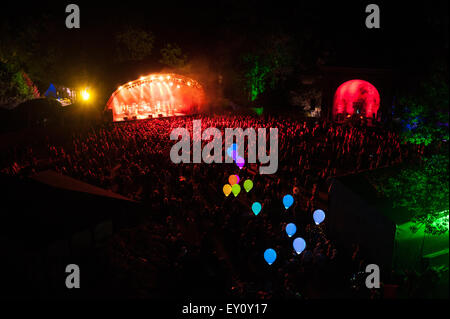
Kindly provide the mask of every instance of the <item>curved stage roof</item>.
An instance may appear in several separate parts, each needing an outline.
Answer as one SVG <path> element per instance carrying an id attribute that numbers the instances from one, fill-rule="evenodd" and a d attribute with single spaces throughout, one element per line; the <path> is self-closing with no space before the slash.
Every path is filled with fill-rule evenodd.
<path id="1" fill-rule="evenodd" d="M 112 110 L 114 121 L 119 121 L 171 116 L 181 115 L 185 115 L 197 112 L 204 102 L 205 96 L 202 86 L 196 81 L 190 78 L 184 76 L 171 73 L 154 73 L 123 85 L 118 88 L 111 96 L 107 103 L 107 108 Z"/>

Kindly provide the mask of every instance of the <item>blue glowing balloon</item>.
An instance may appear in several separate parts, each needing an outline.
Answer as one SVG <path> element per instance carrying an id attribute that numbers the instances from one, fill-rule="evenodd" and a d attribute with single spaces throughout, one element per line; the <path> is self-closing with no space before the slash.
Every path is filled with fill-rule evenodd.
<path id="1" fill-rule="evenodd" d="M 286 229 L 285 229 L 288 236 L 291 237 L 295 234 L 297 229 L 295 224 L 291 223 L 290 223 L 286 225 Z"/>
<path id="2" fill-rule="evenodd" d="M 294 199 L 291 194 L 290 196 L 289 194 L 287 195 L 285 195 L 283 199 L 283 203 L 285 207 L 285 209 L 288 209 L 291 205 L 292 207 L 292 205 L 294 201 Z"/>
<path id="3" fill-rule="evenodd" d="M 306 248 L 306 243 L 304 239 L 300 237 L 298 237 L 293 241 L 293 245 L 294 249 L 298 255 L 299 254 Z"/>
<path id="4" fill-rule="evenodd" d="M 268 248 L 264 253 L 264 258 L 266 262 L 270 265 L 276 260 L 277 256 L 277 255 L 274 249 Z"/>
<path id="5" fill-rule="evenodd" d="M 252 210 L 255 215 L 258 215 L 260 212 L 262 208 L 261 204 L 258 202 L 254 202 L 252 205 Z"/>
<path id="6" fill-rule="evenodd" d="M 313 214 L 313 218 L 316 224 L 317 225 L 318 225 L 323 222 L 325 218 L 325 214 L 323 210 L 317 209 L 319 210 L 315 210 Z"/>
<path id="7" fill-rule="evenodd" d="M 237 144 L 233 144 L 227 149 L 227 153 L 229 157 L 233 158 L 234 161 L 237 155 L 237 151 L 238 147 Z"/>

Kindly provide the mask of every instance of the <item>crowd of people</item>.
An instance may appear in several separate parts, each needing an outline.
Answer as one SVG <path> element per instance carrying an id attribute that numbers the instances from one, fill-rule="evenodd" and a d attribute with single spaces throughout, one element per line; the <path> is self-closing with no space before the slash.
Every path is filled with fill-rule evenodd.
<path id="1" fill-rule="evenodd" d="M 176 117 L 107 124 L 71 132 L 71 137 L 64 140 L 47 137 L 45 147 L 34 145 L 11 148 L 1 159 L 1 172 L 10 175 L 29 175 L 39 171 L 50 169 L 115 192 L 138 201 L 151 208 L 147 222 L 116 233 L 109 246 L 112 274 L 123 273 L 129 289 L 121 290 L 122 294 L 146 296 L 182 296 L 187 293 L 199 296 L 225 296 L 265 298 L 310 298 L 350 296 L 355 290 L 350 278 L 365 269 L 363 252 L 355 245 L 352 255 L 345 253 L 340 244 L 327 236 L 327 221 L 316 226 L 312 218 L 313 209 L 327 210 L 327 195 L 330 177 L 420 160 L 422 149 L 403 143 L 396 133 L 377 128 L 352 125 L 339 125 L 325 121 L 296 120 L 285 117 L 257 117 L 236 115 L 220 116 L 204 116 Z M 169 140 L 172 129 L 182 126 L 192 131 L 192 119 L 202 119 L 202 128 L 215 127 L 224 132 L 226 128 L 279 128 L 278 172 L 272 175 L 259 175 L 256 164 L 246 164 L 241 170 L 235 163 L 221 164 L 175 164 L 170 161 L 170 150 L 175 141 Z M 241 181 L 252 179 L 254 187 L 249 193 L 243 191 L 237 196 L 223 194 L 222 189 L 231 174 L 237 174 Z M 289 221 L 297 224 L 297 235 L 306 239 L 306 249 L 298 256 L 292 248 L 292 241 L 283 230 Z M 272 247 L 277 253 L 277 260 L 270 266 L 264 261 L 263 251 Z M 285 209 L 281 200 L 285 194 L 292 194 L 295 200 L 292 207 Z M 253 201 L 262 203 L 262 212 L 255 217 L 250 208 Z M 376 298 L 378 294 L 366 291 L 357 293 L 358 297 Z"/>

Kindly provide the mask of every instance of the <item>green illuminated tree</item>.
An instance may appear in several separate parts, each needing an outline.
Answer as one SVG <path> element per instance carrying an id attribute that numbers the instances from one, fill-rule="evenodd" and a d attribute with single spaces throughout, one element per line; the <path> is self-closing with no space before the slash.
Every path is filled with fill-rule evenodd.
<path id="1" fill-rule="evenodd" d="M 417 225 L 425 225 L 425 232 L 433 234 L 441 234 L 448 231 L 449 189 L 449 161 L 448 154 L 443 155 L 434 155 L 425 159 L 422 166 L 418 167 L 411 167 L 404 169 L 396 176 L 387 178 L 380 178 L 379 183 L 383 192 L 393 203 L 394 208 L 399 207 L 407 209 L 414 216 L 413 219 Z M 414 227 L 413 231 L 417 231 L 417 227 Z M 446 216 L 442 216 L 445 211 Z"/>
<path id="2" fill-rule="evenodd" d="M 430 75 L 426 77 L 420 82 L 418 90 L 412 93 L 402 94 L 399 99 L 399 102 L 395 110 L 395 115 L 401 118 L 403 129 L 402 134 L 405 140 L 414 144 L 422 144 L 426 146 L 434 142 L 449 139 L 449 108 L 448 110 L 449 100 L 448 74 L 446 61 L 445 62 L 435 63 L 431 70 Z"/>
<path id="3" fill-rule="evenodd" d="M 9 108 L 15 107 L 18 104 L 29 99 L 37 98 L 39 95 L 36 88 L 26 74 L 16 66 L 1 62 L 0 63 L 0 106 L 3 106 Z"/>
<path id="4" fill-rule="evenodd" d="M 290 46 L 290 38 L 283 35 L 271 35 L 264 38 L 264 43 L 259 43 L 249 52 L 242 56 L 242 63 L 241 67 L 244 73 L 243 78 L 244 85 L 248 95 L 248 99 L 252 102 L 256 100 L 259 95 L 269 89 L 273 89 L 279 82 L 286 80 L 288 76 L 292 73 L 293 68 L 292 61 L 292 50 Z"/>
<path id="5" fill-rule="evenodd" d="M 24 70 L 34 82 L 40 84 L 44 83 L 47 87 L 49 81 L 54 81 L 55 74 L 58 70 L 58 59 L 62 57 L 60 45 L 57 41 L 54 41 L 54 31 L 55 29 L 54 22 L 50 20 L 48 16 L 43 15 L 30 19 L 26 19 L 17 21 L 5 20 L 0 23 L 0 32 L 2 36 L 0 43 L 0 61 L 17 70 Z"/>
<path id="6" fill-rule="evenodd" d="M 265 91 L 268 79 L 267 80 L 268 76 L 272 70 L 272 66 L 264 61 L 260 56 L 252 55 L 248 54 L 243 58 L 248 67 L 247 73 L 245 74 L 246 88 L 248 92 L 248 96 L 250 101 L 255 101 L 259 94 Z"/>

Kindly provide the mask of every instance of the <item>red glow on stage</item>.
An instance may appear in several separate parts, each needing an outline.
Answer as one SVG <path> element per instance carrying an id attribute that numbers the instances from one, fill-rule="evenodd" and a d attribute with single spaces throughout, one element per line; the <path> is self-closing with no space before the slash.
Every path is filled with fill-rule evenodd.
<path id="1" fill-rule="evenodd" d="M 119 87 L 112 95 L 107 103 L 107 108 L 113 110 L 113 121 L 120 121 L 136 119 L 141 119 L 164 116 L 168 116 L 185 115 L 197 112 L 204 102 L 204 91 L 200 84 L 194 80 L 180 75 L 172 74 L 161 74 L 157 73 L 143 77 Z M 176 86 L 173 85 L 176 81 Z"/>
<path id="2" fill-rule="evenodd" d="M 377 89 L 367 81 L 354 79 L 346 82 L 339 86 L 334 96 L 333 109 L 333 118 L 338 121 L 342 119 L 354 116 L 378 119 L 378 112 L 380 104 L 380 96 Z"/>

